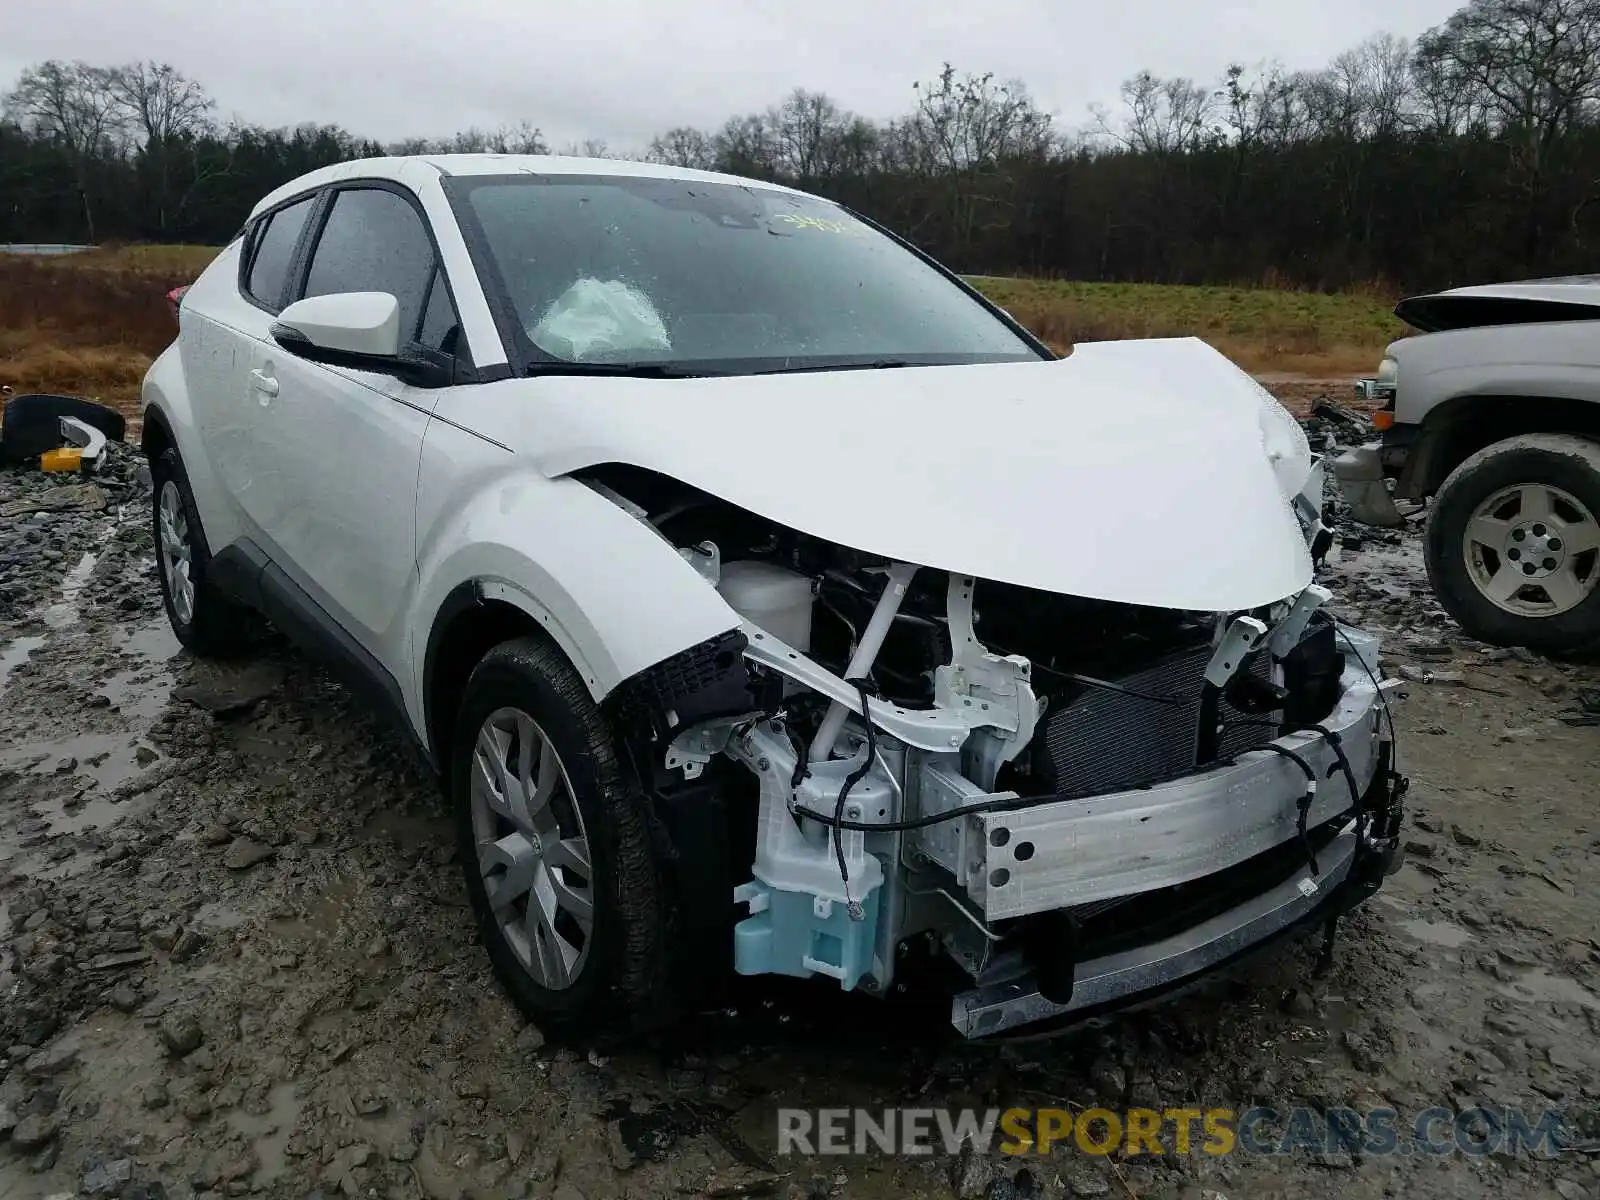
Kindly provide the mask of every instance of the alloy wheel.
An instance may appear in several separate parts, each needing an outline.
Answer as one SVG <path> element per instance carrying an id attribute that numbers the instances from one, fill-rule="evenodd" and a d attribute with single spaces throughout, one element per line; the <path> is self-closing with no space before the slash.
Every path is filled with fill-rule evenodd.
<path id="1" fill-rule="evenodd" d="M 538 985 L 553 992 L 575 984 L 587 960 L 593 933 L 595 898 L 589 839 L 566 769 L 550 739 L 528 714 L 511 706 L 493 711 L 479 729 L 472 752 L 470 802 L 478 866 L 494 918 L 513 953 Z"/>
<path id="2" fill-rule="evenodd" d="M 158 562 L 179 622 L 186 625 L 193 621 L 195 606 L 195 587 L 192 575 L 193 555 L 189 528 L 180 492 L 175 481 L 169 479 L 162 485 L 158 510 L 159 547 Z"/>
<path id="3" fill-rule="evenodd" d="M 1469 578 L 1484 597 L 1506 612 L 1525 617 L 1551 617 L 1567 612 L 1578 606 L 1600 582 L 1600 523 L 1585 505 L 1563 489 L 1530 482 L 1500 490 L 1477 507 L 1467 523 L 1462 547 Z"/>

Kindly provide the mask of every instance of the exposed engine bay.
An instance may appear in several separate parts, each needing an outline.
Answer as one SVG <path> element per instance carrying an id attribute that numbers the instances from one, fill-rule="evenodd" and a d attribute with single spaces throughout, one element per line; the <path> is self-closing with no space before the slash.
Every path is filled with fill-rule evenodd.
<path id="1" fill-rule="evenodd" d="M 1058 595 L 877 558 L 797 532 L 661 475 L 612 465 L 584 472 L 583 481 L 657 530 L 744 621 L 736 638 L 673 666 L 680 682 L 650 686 L 694 699 L 645 717 L 658 802 L 682 814 L 674 792 L 713 789 L 721 816 L 716 838 L 726 872 L 712 872 L 702 924 L 716 938 L 719 886 L 732 884 L 732 964 L 739 973 L 832 977 L 843 987 L 883 994 L 909 956 L 926 951 L 964 976 L 951 1019 L 969 1037 L 1081 1013 L 1173 984 L 1315 916 L 1332 922 L 1395 868 L 1403 779 L 1397 775 L 1376 641 L 1322 611 L 1329 593 L 1318 585 L 1251 612 L 1187 612 Z"/>

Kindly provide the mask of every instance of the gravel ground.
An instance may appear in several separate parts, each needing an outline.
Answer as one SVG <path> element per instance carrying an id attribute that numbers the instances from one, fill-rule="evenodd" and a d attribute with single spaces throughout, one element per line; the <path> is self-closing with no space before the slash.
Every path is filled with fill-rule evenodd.
<path id="1" fill-rule="evenodd" d="M 751 987 L 731 1010 L 705 1014 L 643 1044 L 555 1048 L 522 1022 L 495 985 L 474 937 L 445 813 L 401 741 L 292 650 L 268 640 L 255 660 L 220 670 L 179 654 L 156 601 L 142 465 L 121 449 L 95 489 L 60 495 L 61 481 L 29 471 L 0 476 L 0 1195 L 23 1200 L 63 1195 L 451 1198 L 728 1196 L 987 1197 L 1551 1196 L 1600 1196 L 1600 957 L 1595 804 L 1600 668 L 1483 647 L 1460 637 L 1428 596 L 1413 533 L 1346 538 L 1329 573 L 1344 612 L 1387 631 L 1392 667 L 1414 682 L 1398 716 L 1404 768 L 1412 778 L 1408 865 L 1342 933 L 1331 973 L 1315 973 L 1315 943 L 1281 945 L 1192 994 L 1046 1041 L 974 1046 L 957 1042 L 935 1014 L 801 985 Z M 1558 1109 L 1576 1146 L 1557 1157 L 1318 1154 L 1095 1158 L 1062 1146 L 1046 1158 L 800 1159 L 776 1155 L 776 1106 L 1355 1106 Z"/>

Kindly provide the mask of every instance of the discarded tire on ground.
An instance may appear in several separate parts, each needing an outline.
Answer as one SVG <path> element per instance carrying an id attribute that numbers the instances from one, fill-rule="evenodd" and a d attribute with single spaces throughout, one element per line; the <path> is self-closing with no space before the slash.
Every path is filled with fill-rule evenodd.
<path id="1" fill-rule="evenodd" d="M 126 419 L 118 412 L 95 402 L 76 397 L 45 394 L 17 395 L 6 401 L 0 421 L 0 464 L 19 463 L 62 445 L 59 423 L 61 417 L 76 418 L 101 431 L 111 441 L 121 441 L 125 435 Z"/>

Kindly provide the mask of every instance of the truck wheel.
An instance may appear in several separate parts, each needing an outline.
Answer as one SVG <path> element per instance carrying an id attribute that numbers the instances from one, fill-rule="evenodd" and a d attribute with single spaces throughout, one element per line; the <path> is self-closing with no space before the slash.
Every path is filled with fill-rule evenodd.
<path id="1" fill-rule="evenodd" d="M 593 1032 L 606 1020 L 647 1014 L 662 974 L 664 907 L 646 817 L 626 789 L 611 731 L 575 671 L 556 647 L 539 639 L 525 638 L 502 644 L 485 656 L 469 678 L 451 742 L 449 773 L 467 888 L 490 959 L 500 979 L 523 1012 L 547 1034 Z"/>
<path id="2" fill-rule="evenodd" d="M 1482 641 L 1504 646 L 1520 645 L 1547 652 L 1571 652 L 1600 640 L 1600 482 L 1600 444 L 1570 435 L 1530 434 L 1499 441 L 1468 458 L 1450 474 L 1437 493 L 1426 529 L 1425 550 L 1429 578 L 1443 605 L 1468 633 Z"/>
<path id="3" fill-rule="evenodd" d="M 254 613 L 225 597 L 208 577 L 211 559 L 187 477 L 175 447 L 169 447 L 150 464 L 153 490 L 152 516 L 158 581 L 169 622 L 180 643 L 194 655 L 211 658 L 228 658 L 249 649 L 261 624 Z"/>

